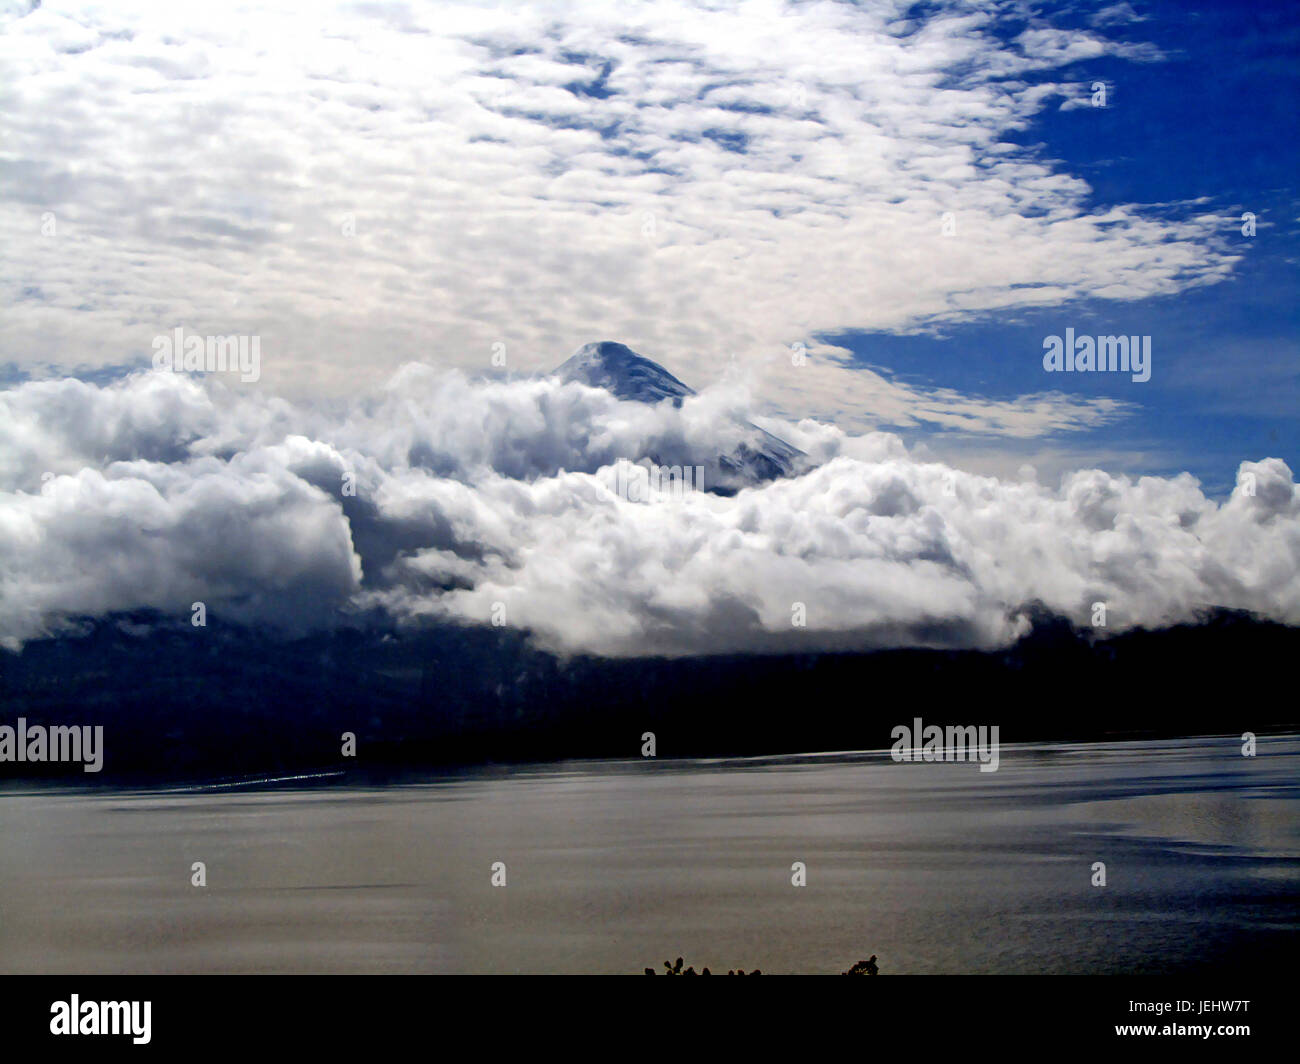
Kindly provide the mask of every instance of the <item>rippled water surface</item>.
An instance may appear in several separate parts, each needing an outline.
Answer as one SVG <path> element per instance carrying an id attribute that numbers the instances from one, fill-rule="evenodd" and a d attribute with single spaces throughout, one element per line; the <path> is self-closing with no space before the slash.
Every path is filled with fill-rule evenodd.
<path id="1" fill-rule="evenodd" d="M 1263 739 L 1250 760 L 1235 739 L 1003 748 L 999 771 L 981 774 L 972 764 L 897 764 L 881 753 L 737 761 L 587 762 L 544 769 L 467 773 L 384 789 L 331 786 L 99 793 L 11 790 L 0 796 L 0 968 L 9 972 L 637 972 L 680 954 L 696 965 L 832 974 L 875 952 L 885 973 L 1230 971 L 1288 963 L 1300 944 L 1300 740 Z M 207 863 L 207 887 L 190 885 L 194 861 Z M 491 865 L 505 862 L 508 886 L 490 886 Z M 795 860 L 807 866 L 807 887 L 790 885 Z M 1090 883 L 1098 860 L 1106 864 L 1106 887 Z"/>

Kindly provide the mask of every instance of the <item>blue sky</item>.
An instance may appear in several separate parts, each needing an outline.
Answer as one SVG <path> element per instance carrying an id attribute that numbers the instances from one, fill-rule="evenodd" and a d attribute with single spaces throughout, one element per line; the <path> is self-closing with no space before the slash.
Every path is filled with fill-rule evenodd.
<path id="1" fill-rule="evenodd" d="M 1077 334 L 1151 335 L 1154 343 L 1151 381 L 1135 385 L 1125 376 L 1057 374 L 1052 383 L 1070 394 L 1108 396 L 1140 405 L 1136 414 L 1075 438 L 1076 445 L 1134 452 L 1134 471 L 1164 475 L 1186 469 L 1217 495 L 1231 490 L 1238 461 L 1276 455 L 1295 467 L 1300 409 L 1300 290 L 1298 284 L 1300 139 L 1295 130 L 1300 101 L 1300 19 L 1293 3 L 1197 4 L 1158 2 L 1139 5 L 1145 19 L 1113 32 L 1156 44 L 1167 57 L 1159 63 L 1135 63 L 1104 57 L 1075 64 L 1070 74 L 1087 83 L 1106 82 L 1108 107 L 1044 111 L 1028 130 L 1008 138 L 1036 148 L 1091 185 L 1090 204 L 1163 204 L 1204 198 L 1242 255 L 1228 281 L 1132 302 L 1080 298 L 1051 308 L 985 316 L 932 334 L 896 335 L 855 331 L 828 338 L 851 349 L 856 359 L 920 386 L 938 384 L 1006 400 L 1041 387 L 1042 337 L 1073 327 Z M 1072 4 L 1048 6 L 1054 24 L 1086 23 L 1089 10 Z M 1253 239 L 1240 234 L 1242 212 L 1258 216 Z"/>

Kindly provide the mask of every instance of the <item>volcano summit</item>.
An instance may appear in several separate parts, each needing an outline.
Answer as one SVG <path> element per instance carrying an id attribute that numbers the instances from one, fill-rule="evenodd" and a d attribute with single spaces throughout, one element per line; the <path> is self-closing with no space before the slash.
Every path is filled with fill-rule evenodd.
<path id="1" fill-rule="evenodd" d="M 604 341 L 586 344 L 552 373 L 557 379 L 602 389 L 623 401 L 653 404 L 668 401 L 680 409 L 684 401 L 698 394 L 660 365 L 619 342 Z M 729 496 L 741 489 L 793 474 L 804 453 L 746 420 L 736 424 L 743 437 L 729 453 L 708 455 L 686 453 L 638 455 L 634 459 L 667 465 L 703 466 L 709 491 Z"/>

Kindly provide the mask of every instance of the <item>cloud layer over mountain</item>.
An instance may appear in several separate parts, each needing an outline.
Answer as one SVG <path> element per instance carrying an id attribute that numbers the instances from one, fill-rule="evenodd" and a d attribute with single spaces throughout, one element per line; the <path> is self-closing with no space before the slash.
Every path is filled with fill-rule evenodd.
<path id="1" fill-rule="evenodd" d="M 206 603 L 210 624 L 233 621 L 292 629 L 328 625 L 376 611 L 397 620 L 488 624 L 497 613 L 553 650 L 616 655 L 925 644 L 987 647 L 1004 644 L 1026 629 L 1025 610 L 1037 602 L 1087 624 L 1095 602 L 1105 602 L 1111 630 L 1188 620 L 1208 604 L 1248 609 L 1290 624 L 1300 623 L 1300 502 L 1290 469 L 1276 457 L 1241 464 L 1237 490 L 1222 504 L 1206 498 L 1191 477 L 1125 479 L 1094 470 L 1074 472 L 1057 485 L 976 476 L 917 459 L 891 434 L 852 435 L 825 423 L 764 423 L 808 456 L 803 473 L 724 497 L 703 493 L 639 503 L 618 495 L 615 463 L 653 452 L 684 456 L 724 453 L 745 439 L 748 408 L 743 392 L 709 388 L 676 406 L 619 401 L 605 391 L 546 378 L 491 383 L 414 363 L 353 403 L 293 403 L 178 374 L 148 371 L 104 387 L 72 379 L 24 383 L 0 393 L 0 640 L 11 648 L 81 617 L 149 607 L 186 619 L 195 600 Z M 801 602 L 807 627 L 791 623 Z"/>

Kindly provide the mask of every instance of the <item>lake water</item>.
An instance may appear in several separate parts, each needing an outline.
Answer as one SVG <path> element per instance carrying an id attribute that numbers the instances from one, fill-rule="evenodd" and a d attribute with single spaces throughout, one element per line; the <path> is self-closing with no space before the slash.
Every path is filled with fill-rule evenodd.
<path id="1" fill-rule="evenodd" d="M 546 768 L 466 773 L 384 788 L 316 785 L 161 792 L 10 790 L 0 796 L 0 970 L 10 972 L 165 973 L 216 972 L 638 972 L 681 954 L 697 966 L 834 974 L 875 952 L 883 973 L 1038 973 L 1244 971 L 1291 963 L 1300 939 L 1300 739 L 1262 738 L 1257 758 L 1242 758 L 1238 738 L 1003 748 L 999 771 L 981 774 L 973 764 L 897 764 L 885 752 L 734 761 L 584 762 Z M 206 862 L 207 887 L 190 885 L 194 861 Z M 506 865 L 507 887 L 491 886 L 491 865 Z M 795 861 L 806 864 L 807 886 L 790 884 Z M 1092 864 L 1106 865 L 1107 886 L 1092 886 Z"/>

